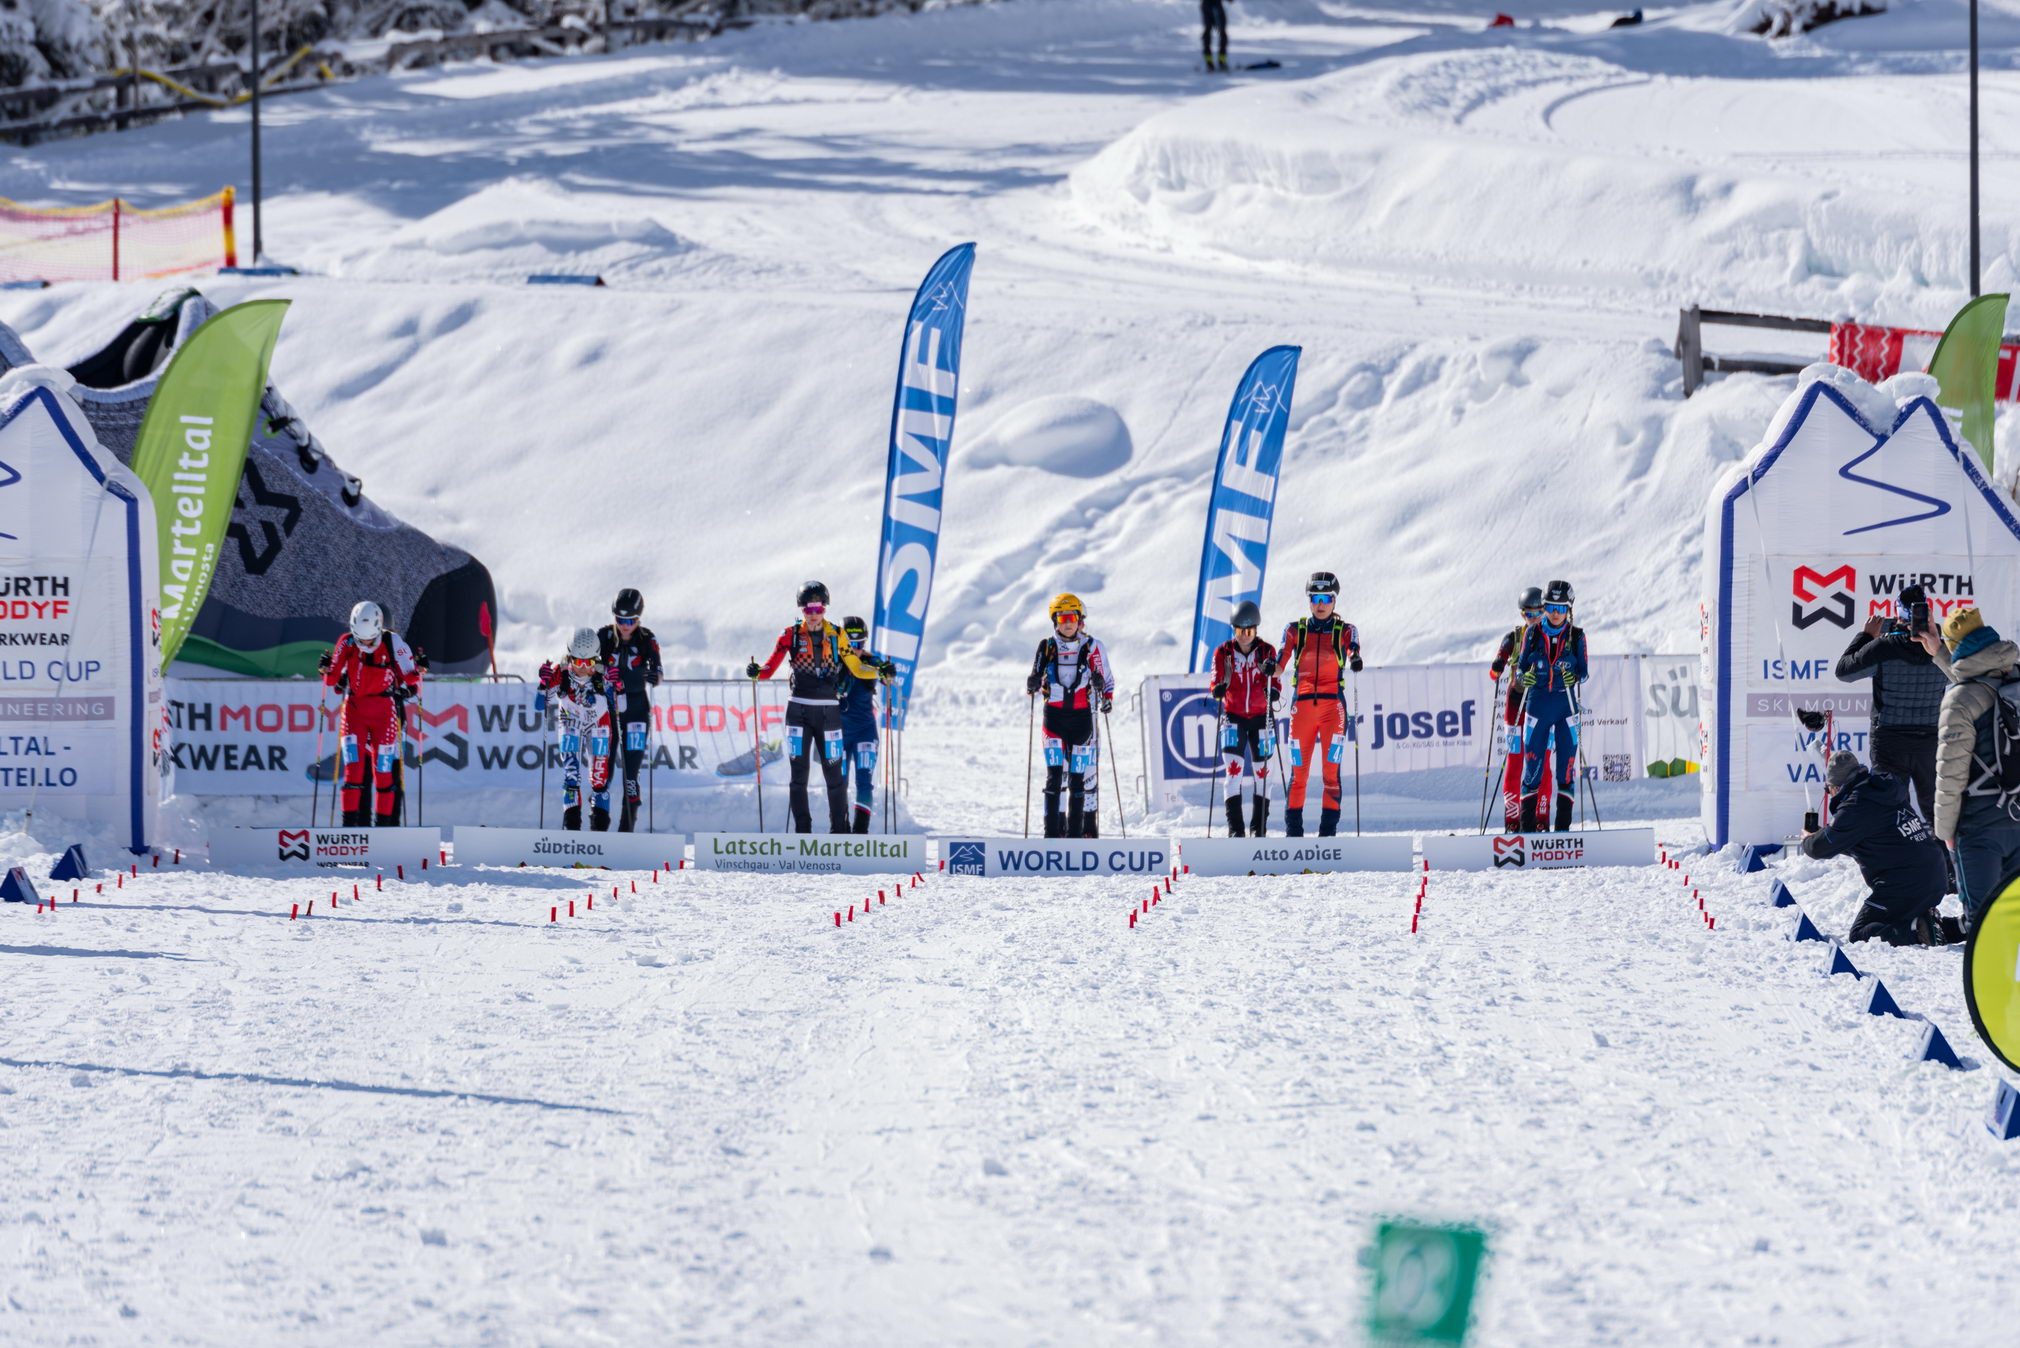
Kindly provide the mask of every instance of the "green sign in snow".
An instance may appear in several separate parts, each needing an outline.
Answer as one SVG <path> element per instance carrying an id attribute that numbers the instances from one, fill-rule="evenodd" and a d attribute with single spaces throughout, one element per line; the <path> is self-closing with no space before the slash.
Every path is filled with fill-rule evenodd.
<path id="1" fill-rule="evenodd" d="M 1473 1295 L 1485 1248 L 1484 1233 L 1470 1228 L 1384 1222 L 1377 1228 L 1374 1251 L 1374 1275 L 1368 1321 L 1370 1339 L 1377 1344 L 1464 1344 L 1469 1326 Z"/>

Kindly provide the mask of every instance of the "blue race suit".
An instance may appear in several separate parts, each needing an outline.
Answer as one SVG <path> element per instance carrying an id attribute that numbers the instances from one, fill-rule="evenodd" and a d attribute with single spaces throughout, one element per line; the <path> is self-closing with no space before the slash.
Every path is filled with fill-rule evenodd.
<path id="1" fill-rule="evenodd" d="M 854 766 L 855 788 L 852 824 L 855 833 L 868 833 L 873 812 L 877 757 L 879 749 L 877 679 L 865 679 L 849 670 L 841 680 L 841 721 L 845 756 Z"/>
<path id="2" fill-rule="evenodd" d="M 1526 713 L 1529 720 L 1523 775 L 1522 827 L 1526 831 L 1551 825 L 1536 799 L 1546 760 L 1554 741 L 1556 753 L 1556 830 L 1569 829 L 1576 796 L 1576 780 L 1572 769 L 1577 749 L 1575 686 L 1587 678 L 1586 641 L 1582 630 L 1566 620 L 1553 630 L 1546 615 L 1545 621 L 1527 631 L 1516 668 L 1527 691 Z"/>

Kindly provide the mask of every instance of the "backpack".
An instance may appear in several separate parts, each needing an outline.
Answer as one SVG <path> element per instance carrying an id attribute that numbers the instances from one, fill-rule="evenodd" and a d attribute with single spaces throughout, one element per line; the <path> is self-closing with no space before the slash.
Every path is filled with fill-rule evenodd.
<path id="1" fill-rule="evenodd" d="M 2011 818 L 2020 821 L 2020 677 L 1999 679 L 1983 678 L 1975 680 L 1994 692 L 1991 733 L 1993 756 L 1990 765 L 1973 758 L 1980 772 L 1970 789 L 1970 794 L 1995 796 L 1998 805 Z"/>

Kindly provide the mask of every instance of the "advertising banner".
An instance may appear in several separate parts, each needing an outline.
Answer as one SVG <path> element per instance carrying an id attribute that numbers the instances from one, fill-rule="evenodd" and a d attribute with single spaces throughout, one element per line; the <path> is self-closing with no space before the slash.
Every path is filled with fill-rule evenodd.
<path id="1" fill-rule="evenodd" d="M 1260 604 L 1266 572 L 1274 506 L 1300 351 L 1296 346 L 1278 346 L 1265 351 L 1251 363 L 1237 387 L 1223 430 L 1207 515 L 1188 669 L 1193 672 L 1211 669 L 1213 651 L 1233 635 L 1230 619 L 1235 606 L 1247 600 Z"/>
<path id="2" fill-rule="evenodd" d="M 895 662 L 898 671 L 890 690 L 891 728 L 904 729 L 912 687 L 923 644 L 944 509 L 944 491 L 954 429 L 969 279 L 976 247 L 971 243 L 952 248 L 934 264 L 915 295 L 902 348 L 889 439 L 885 508 L 878 553 L 871 649 Z"/>
<path id="3" fill-rule="evenodd" d="M 177 679 L 170 681 L 169 716 L 174 735 L 175 790 L 200 795 L 309 795 L 320 736 L 324 782 L 334 762 L 337 708 L 318 683 L 301 680 Z M 532 707 L 534 687 L 520 682 L 477 683 L 430 680 L 414 713 L 414 730 L 424 757 L 429 799 L 467 791 L 505 789 L 523 792 L 529 817 L 535 809 L 544 752 L 550 811 L 558 810 L 561 762 L 556 738 Z M 753 782 L 753 734 L 761 723 L 768 797 L 784 783 L 783 729 L 785 682 L 760 682 L 754 714 L 750 680 L 664 682 L 653 691 L 645 780 L 659 791 L 746 788 Z M 661 829 L 675 823 L 676 805 L 659 801 Z"/>
<path id="4" fill-rule="evenodd" d="M 1335 872 L 1407 871 L 1413 863 L 1414 839 L 1410 834 L 1323 838 L 1185 838 L 1178 840 L 1179 858 L 1195 875 L 1212 876 L 1251 875 L 1286 875 Z"/>
<path id="5" fill-rule="evenodd" d="M 679 833 L 575 832 L 560 830 L 458 826 L 452 831 L 453 862 L 460 866 L 596 867 L 624 870 L 649 870 L 677 866 L 686 854 L 686 836 Z"/>
<path id="6" fill-rule="evenodd" d="M 944 837 L 937 840 L 946 874 L 989 877 L 1051 878 L 1130 875 L 1162 875 L 1170 870 L 1177 849 L 1169 839 L 1123 840 Z"/>
<path id="7" fill-rule="evenodd" d="M 1364 776 L 1465 766 L 1479 774 L 1487 748 L 1485 739 L 1503 726 L 1487 662 L 1475 664 L 1372 666 L 1358 677 L 1361 771 Z M 1205 675 L 1153 676 L 1144 682 L 1142 703 L 1150 798 L 1155 808 L 1181 804 L 1187 784 L 1206 781 L 1217 771 L 1216 718 Z M 1640 774 L 1639 656 L 1595 655 L 1590 658 L 1590 680 L 1579 689 L 1582 707 L 1581 756 L 1587 775 L 1597 781 L 1624 782 Z M 1280 710 L 1280 742 L 1289 720 Z"/>
<path id="8" fill-rule="evenodd" d="M 884 835 L 697 833 L 694 838 L 695 869 L 760 874 L 841 874 L 864 875 L 929 871 L 926 835 Z"/>
<path id="9" fill-rule="evenodd" d="M 0 377 L 0 808 L 103 825 L 133 850 L 145 850 L 154 835 L 160 791 L 163 713 L 154 509 L 143 484 L 103 448 L 66 390 L 72 385 L 65 373 L 31 365 Z"/>
<path id="10" fill-rule="evenodd" d="M 211 865 L 232 869 L 255 868 L 301 869 L 342 865 L 366 865 L 388 870 L 397 865 L 418 866 L 421 861 L 438 861 L 442 834 L 438 828 L 375 827 L 347 829 L 271 827 L 267 828 L 232 828 L 212 830 L 209 847 Z"/>
<path id="11" fill-rule="evenodd" d="M 1703 820 L 1711 844 L 1779 842 L 1799 831 L 1805 810 L 1816 808 L 1827 749 L 1862 750 L 1869 726 L 1870 682 L 1841 683 L 1834 664 L 1869 617 L 1898 615 L 1904 588 L 1923 585 L 1934 622 L 1965 606 L 1981 607 L 1995 628 L 2020 622 L 2020 526 L 2003 497 L 1986 485 L 1973 452 L 1962 449 L 1935 403 L 1919 397 L 1901 405 L 1890 427 L 1870 427 L 1845 392 L 1814 380 L 1791 399 L 1772 436 L 1714 490 L 1708 510 L 1702 701 L 1705 741 L 1702 758 Z M 1832 744 L 1800 725 L 1797 712 L 1830 713 Z"/>
<path id="12" fill-rule="evenodd" d="M 1422 839 L 1423 857 L 1430 870 L 1529 870 L 1648 865 L 1656 859 L 1653 829 L 1594 829 L 1568 832 L 1505 835 L 1459 834 L 1425 834 Z"/>

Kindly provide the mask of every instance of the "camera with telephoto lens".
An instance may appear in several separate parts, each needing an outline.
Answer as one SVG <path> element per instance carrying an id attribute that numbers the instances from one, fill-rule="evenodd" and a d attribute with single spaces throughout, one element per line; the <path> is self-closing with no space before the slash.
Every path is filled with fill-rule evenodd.
<path id="1" fill-rule="evenodd" d="M 1901 591 L 1901 609 L 1906 615 L 1906 630 L 1912 635 L 1919 635 L 1929 629 L 1930 608 L 1924 587 L 1920 585 L 1910 585 Z"/>

